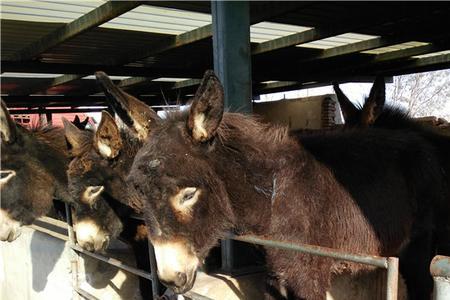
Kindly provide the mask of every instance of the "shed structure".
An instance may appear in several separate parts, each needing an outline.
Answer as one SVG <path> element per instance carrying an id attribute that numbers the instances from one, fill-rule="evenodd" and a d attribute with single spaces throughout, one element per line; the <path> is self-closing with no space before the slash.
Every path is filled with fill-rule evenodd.
<path id="1" fill-rule="evenodd" d="M 213 68 L 213 28 L 210 2 L 176 1 L 57 1 L 16 1 L 6 0 L 1 2 L 1 93 L 8 106 L 26 108 L 19 112 L 27 112 L 32 108 L 41 108 L 33 112 L 44 111 L 43 107 L 59 107 L 79 111 L 99 110 L 98 106 L 105 106 L 105 100 L 96 85 L 93 72 L 103 70 L 114 78 L 120 86 L 151 105 L 185 102 L 193 93 L 204 71 Z M 365 2 L 312 2 L 250 1 L 249 8 L 252 95 L 306 88 L 328 84 L 332 81 L 344 82 L 372 80 L 374 75 L 381 74 L 388 76 L 446 68 L 450 66 L 450 8 L 447 3 L 431 2 Z"/>

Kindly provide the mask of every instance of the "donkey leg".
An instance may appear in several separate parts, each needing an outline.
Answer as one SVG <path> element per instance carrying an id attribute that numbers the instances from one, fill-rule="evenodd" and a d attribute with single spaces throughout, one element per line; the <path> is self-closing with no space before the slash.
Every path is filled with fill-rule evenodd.
<path id="1" fill-rule="evenodd" d="M 301 253 L 293 253 L 289 251 L 281 250 L 270 251 L 270 255 L 268 261 L 271 266 L 273 271 L 278 275 L 278 285 L 273 286 L 275 289 L 278 288 L 278 293 L 282 295 L 287 295 L 287 298 L 280 299 L 324 300 L 326 296 L 326 292 L 330 285 L 332 260 L 328 258 L 319 257 Z"/>
<path id="2" fill-rule="evenodd" d="M 284 300 L 293 299 L 293 296 L 289 294 L 287 287 L 285 286 L 275 274 L 272 273 L 267 275 L 265 285 L 264 299 L 267 300 Z"/>
<path id="3" fill-rule="evenodd" d="M 429 267 L 432 257 L 432 236 L 430 231 L 428 231 L 414 237 L 409 244 L 400 255 L 400 271 L 405 281 L 408 294 L 408 299 L 413 300 L 430 300 L 433 284 L 432 279 L 429 273 Z"/>

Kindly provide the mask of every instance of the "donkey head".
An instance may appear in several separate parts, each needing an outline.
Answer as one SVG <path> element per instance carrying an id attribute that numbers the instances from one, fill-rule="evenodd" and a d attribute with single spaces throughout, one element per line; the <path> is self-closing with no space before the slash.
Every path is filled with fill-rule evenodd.
<path id="1" fill-rule="evenodd" d="M 369 95 L 362 108 L 360 108 L 354 105 L 341 90 L 338 84 L 334 83 L 333 86 L 339 103 L 342 110 L 346 125 L 351 126 L 361 126 L 365 127 L 373 125 L 382 112 L 385 102 L 385 84 L 384 77 L 378 76 L 375 80 Z"/>
<path id="2" fill-rule="evenodd" d="M 116 159 L 119 154 L 121 146 L 121 140 L 117 126 L 111 116 L 103 111 L 102 120 L 95 135 L 91 131 L 81 130 L 67 120 L 63 119 L 65 133 L 73 158 L 69 165 L 68 172 L 69 190 L 76 204 L 75 227 L 78 243 L 83 247 L 89 250 L 101 251 L 106 248 L 110 239 L 118 236 L 122 230 L 122 223 L 112 208 L 107 204 L 105 190 L 110 192 L 111 186 L 119 185 L 123 190 L 123 185 L 114 173 L 111 165 L 117 163 Z"/>
<path id="3" fill-rule="evenodd" d="M 5 103 L 1 100 L 0 117 L 1 149 L 1 165 L 2 169 L 1 188 L 1 194 L 0 240 L 12 241 L 20 235 L 20 226 L 24 224 L 31 224 L 35 218 L 47 213 L 52 205 L 52 199 L 58 191 L 62 191 L 62 186 L 65 179 L 64 167 L 65 159 L 64 153 L 43 137 L 43 132 L 32 132 L 16 125 L 10 116 Z"/>
<path id="4" fill-rule="evenodd" d="M 217 132 L 224 112 L 224 95 L 222 86 L 213 72 L 209 71 L 205 76 L 195 96 L 189 113 L 176 113 L 163 120 L 148 127 L 147 141 L 136 156 L 128 178 L 132 186 L 130 193 L 134 193 L 142 200 L 144 207 L 144 214 L 150 237 L 155 249 L 159 277 L 163 283 L 178 293 L 182 293 L 190 289 L 194 282 L 197 267 L 209 251 L 233 224 L 234 220 L 233 214 L 224 183 L 214 169 L 207 156 L 220 142 Z"/>

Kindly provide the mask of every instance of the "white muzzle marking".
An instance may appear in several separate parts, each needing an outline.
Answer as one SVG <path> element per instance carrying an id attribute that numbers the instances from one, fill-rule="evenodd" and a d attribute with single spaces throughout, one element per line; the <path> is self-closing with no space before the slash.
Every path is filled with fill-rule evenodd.
<path id="1" fill-rule="evenodd" d="M 1 209 L 0 210 L 0 241 L 6 241 L 11 242 L 18 238 L 20 236 L 21 232 L 21 224 L 19 221 L 13 220 L 5 210 Z"/>
<path id="2" fill-rule="evenodd" d="M 173 281 L 176 276 L 177 272 L 189 274 L 195 271 L 199 264 L 199 260 L 190 250 L 187 243 L 180 241 L 169 241 L 165 242 L 157 242 L 153 244 L 154 246 L 158 270 L 158 274 L 161 279 L 167 281 Z"/>

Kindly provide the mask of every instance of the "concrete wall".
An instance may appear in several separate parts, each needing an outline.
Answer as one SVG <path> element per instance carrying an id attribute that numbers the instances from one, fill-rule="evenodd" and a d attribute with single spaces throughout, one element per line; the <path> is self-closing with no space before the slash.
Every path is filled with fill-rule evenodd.
<path id="1" fill-rule="evenodd" d="M 72 291 L 70 267 L 69 254 L 69 250 L 63 241 L 49 236 L 29 228 L 23 228 L 22 234 L 18 239 L 11 243 L 5 242 L 0 242 L 0 296 L 1 300 L 43 300 L 56 299 L 61 300 L 72 299 Z"/>
<path id="2" fill-rule="evenodd" d="M 328 123 L 328 119 L 335 124 L 343 124 L 339 105 L 337 103 L 336 96 L 333 94 L 328 94 L 326 95 L 293 99 L 289 99 L 277 101 L 263 102 L 255 103 L 253 107 L 254 113 L 262 116 L 265 121 L 284 125 L 288 126 L 291 130 L 302 129 L 319 129 L 324 128 L 324 123 Z M 334 103 L 331 106 L 323 104 L 326 99 Z"/>
<path id="3" fill-rule="evenodd" d="M 12 243 L 0 242 L 0 300 L 66 300 L 73 299 L 71 270 L 70 265 L 70 257 L 71 251 L 65 242 L 61 240 L 24 226 L 21 236 Z M 86 291 L 100 299 L 114 300 L 118 299 L 137 300 L 141 299 L 137 277 L 114 267 L 86 256 L 79 259 L 78 264 L 78 274 L 79 286 Z M 134 257 L 130 251 L 123 251 L 124 243 L 116 242 L 122 253 L 114 256 L 129 265 L 135 266 Z"/>

